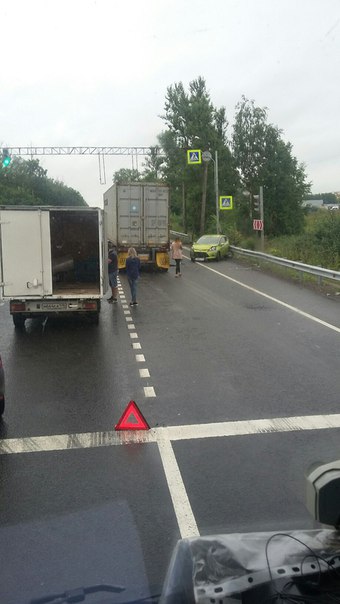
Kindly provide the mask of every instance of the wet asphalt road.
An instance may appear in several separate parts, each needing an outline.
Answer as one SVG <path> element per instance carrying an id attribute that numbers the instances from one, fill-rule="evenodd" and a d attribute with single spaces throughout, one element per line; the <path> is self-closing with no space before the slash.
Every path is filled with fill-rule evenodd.
<path id="1" fill-rule="evenodd" d="M 234 282 L 242 282 L 331 325 L 340 328 L 340 297 L 329 298 L 287 283 L 231 261 L 206 266 L 184 262 L 182 279 L 174 279 L 173 267 L 167 274 L 144 273 L 139 285 L 139 306 L 125 315 L 121 300 L 115 306 L 103 302 L 99 327 L 76 320 L 28 321 L 24 333 L 14 331 L 7 303 L 0 307 L 1 353 L 6 370 L 7 406 L 0 433 L 1 439 L 111 431 L 128 402 L 135 399 L 152 427 L 340 413 L 339 333 Z M 1 529 L 0 567 L 5 580 L 0 583 L 0 601 L 8 604 L 26 602 L 33 597 L 86 584 L 102 582 L 135 585 L 142 590 L 162 581 L 172 550 L 180 534 L 157 444 L 151 444 L 0 455 Z M 339 429 L 212 438 L 173 442 L 173 448 L 200 534 L 254 530 L 279 530 L 314 526 L 304 504 L 304 472 L 313 461 L 330 461 L 339 457 Z M 119 277 L 129 302 L 125 274 Z M 153 388 L 156 397 L 146 397 L 144 387 Z M 139 369 L 148 369 L 149 377 L 140 377 Z M 133 350 L 132 343 L 139 341 L 142 350 Z M 138 351 L 144 355 L 144 361 L 135 361 Z"/>

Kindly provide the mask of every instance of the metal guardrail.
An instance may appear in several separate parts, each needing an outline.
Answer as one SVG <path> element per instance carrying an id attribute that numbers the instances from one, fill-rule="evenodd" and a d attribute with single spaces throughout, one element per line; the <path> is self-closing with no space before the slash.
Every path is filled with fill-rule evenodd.
<path id="1" fill-rule="evenodd" d="M 230 248 L 234 253 L 255 258 L 290 268 L 298 271 L 302 273 L 307 273 L 318 277 L 320 284 L 323 277 L 324 278 L 340 281 L 340 272 L 325 268 L 306 264 L 296 261 L 270 255 L 262 252 L 258 252 L 241 248 L 234 246 L 230 246 Z"/>
<path id="2" fill-rule="evenodd" d="M 185 233 L 178 232 L 171 230 L 170 229 L 170 233 L 171 237 L 180 237 L 181 241 L 184 243 L 191 243 L 192 239 L 192 238 L 189 234 Z"/>
<path id="3" fill-rule="evenodd" d="M 317 277 L 320 284 L 323 278 L 338 281 L 340 282 L 340 272 L 318 266 L 309 265 L 304 263 L 283 258 L 260 252 L 258 252 L 234 246 L 230 246 L 230 250 L 234 253 L 255 258 L 293 269 L 301 273 L 302 277 L 304 272 L 305 273 L 313 275 Z M 191 243 L 191 236 L 188 234 L 174 231 L 170 231 L 171 237 L 180 237 L 183 243 Z"/>

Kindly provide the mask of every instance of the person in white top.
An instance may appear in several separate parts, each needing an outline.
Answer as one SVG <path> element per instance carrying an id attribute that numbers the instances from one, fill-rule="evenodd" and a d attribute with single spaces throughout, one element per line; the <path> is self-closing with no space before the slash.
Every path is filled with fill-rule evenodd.
<path id="1" fill-rule="evenodd" d="M 172 242 L 171 247 L 171 251 L 172 257 L 175 261 L 176 262 L 176 266 L 175 277 L 180 277 L 181 275 L 181 261 L 183 256 L 182 251 L 182 243 L 179 237 L 178 237 Z"/>

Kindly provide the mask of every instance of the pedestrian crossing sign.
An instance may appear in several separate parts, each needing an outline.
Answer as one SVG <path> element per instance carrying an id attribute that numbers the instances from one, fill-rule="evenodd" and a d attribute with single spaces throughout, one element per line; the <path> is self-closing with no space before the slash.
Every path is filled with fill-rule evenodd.
<path id="1" fill-rule="evenodd" d="M 189 165 L 194 164 L 201 164 L 202 162 L 201 150 L 197 149 L 199 150 L 187 150 L 187 162 Z"/>
<path id="2" fill-rule="evenodd" d="M 220 196 L 219 199 L 220 201 L 219 206 L 220 210 L 232 210 L 233 208 L 233 197 L 231 196 Z"/>

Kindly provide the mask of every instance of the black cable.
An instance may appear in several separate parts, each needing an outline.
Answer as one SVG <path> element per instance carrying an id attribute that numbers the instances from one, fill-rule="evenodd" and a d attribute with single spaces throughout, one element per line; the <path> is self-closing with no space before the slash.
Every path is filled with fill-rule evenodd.
<path id="1" fill-rule="evenodd" d="M 296 596 L 292 594 L 288 594 L 284 592 L 284 587 L 282 590 L 278 590 L 275 585 L 270 564 L 269 559 L 268 551 L 270 543 L 274 538 L 281 537 L 286 537 L 291 539 L 298 543 L 304 547 L 309 551 L 309 555 L 303 559 L 302 564 L 307 557 L 312 557 L 316 559 L 319 571 L 318 576 L 318 585 L 320 585 L 321 577 L 322 572 L 319 560 L 317 554 L 306 544 L 296 537 L 292 535 L 285 533 L 276 533 L 270 537 L 267 541 L 265 548 L 265 555 L 269 574 L 273 587 L 276 592 L 276 596 L 282 600 L 294 602 L 304 602 L 308 601 L 305 596 Z M 308 600 L 311 602 L 317 601 L 314 598 Z M 302 576 L 303 576 L 302 565 L 300 566 Z"/>
<path id="2" fill-rule="evenodd" d="M 273 535 L 267 540 L 267 542 L 265 548 L 265 552 L 266 560 L 270 578 L 272 582 L 274 582 L 269 561 L 268 552 L 269 545 L 272 540 L 277 537 L 286 537 L 291 539 L 295 541 L 307 549 L 313 557 L 317 558 L 317 556 L 313 550 L 303 542 L 297 538 L 292 535 L 285 533 L 277 533 Z M 321 575 L 321 569 L 319 561 L 317 559 L 319 570 L 319 574 Z M 302 575 L 302 570 L 301 573 Z M 279 593 L 281 592 L 276 592 Z"/>

